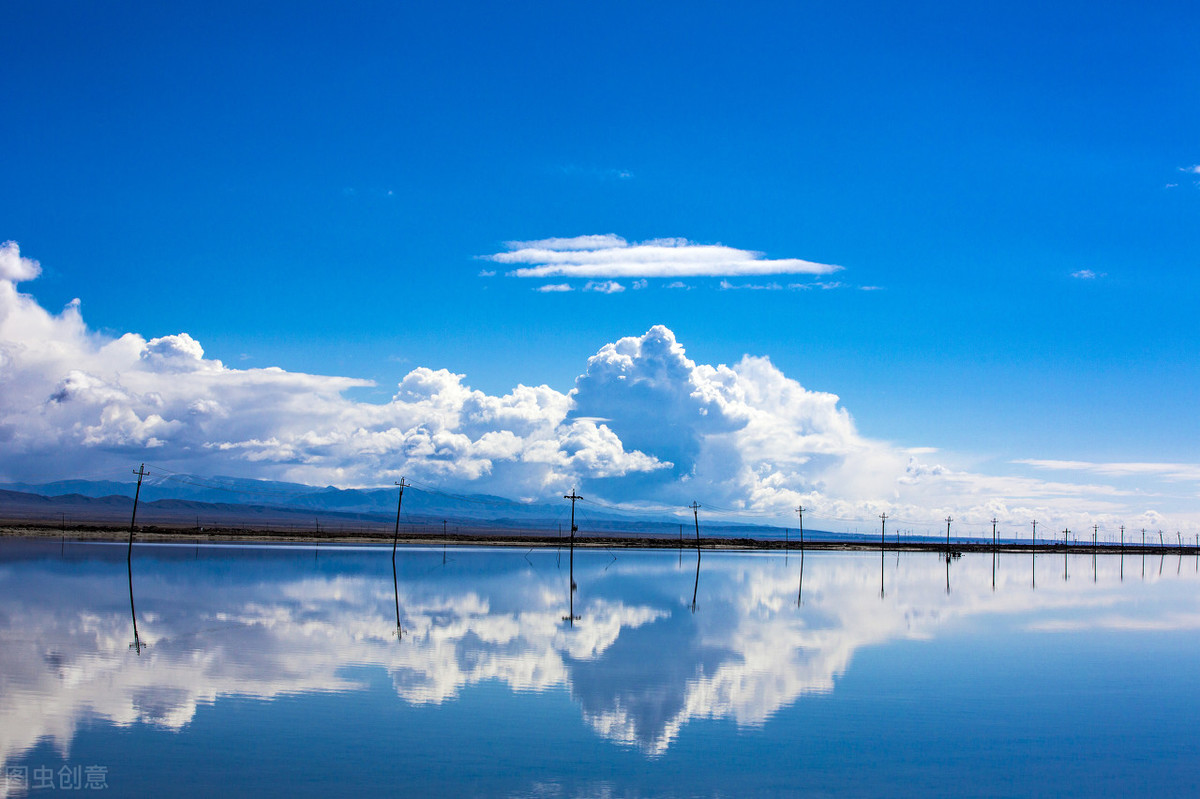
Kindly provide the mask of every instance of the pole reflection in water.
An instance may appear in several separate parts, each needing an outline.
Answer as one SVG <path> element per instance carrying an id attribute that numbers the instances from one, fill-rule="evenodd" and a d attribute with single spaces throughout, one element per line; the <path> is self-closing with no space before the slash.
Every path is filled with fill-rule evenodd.
<path id="1" fill-rule="evenodd" d="M 880 556 L 880 590 L 879 595 L 882 600 L 885 596 L 885 551 L 881 545 Z"/>
<path id="2" fill-rule="evenodd" d="M 701 553 L 700 549 L 697 549 L 697 555 L 695 579 L 693 597 L 690 608 L 693 615 L 697 609 L 697 603 L 698 583 L 700 571 Z"/>
<path id="3" fill-rule="evenodd" d="M 947 595 L 951 594 L 950 577 L 950 567 L 951 555 L 948 550 L 945 559 L 945 575 L 946 579 L 945 590 Z"/>
<path id="4" fill-rule="evenodd" d="M 399 608 L 397 568 L 394 551 L 392 558 L 393 574 L 394 593 L 395 605 L 395 615 L 396 627 L 394 633 L 398 641 L 402 639 L 404 632 L 401 624 Z"/>
<path id="5" fill-rule="evenodd" d="M 573 535 L 569 547 L 569 611 L 567 616 L 562 617 L 562 620 L 567 622 L 570 627 L 574 627 L 574 621 L 581 620 L 581 616 L 577 616 L 574 612 L 574 596 L 577 586 L 573 576 L 574 556 L 574 540 Z M 574 530 L 574 523 L 572 527 Z"/>
<path id="6" fill-rule="evenodd" d="M 133 642 L 130 643 L 129 648 L 134 649 L 139 656 L 144 645 L 140 640 L 137 627 L 136 612 L 134 604 L 134 600 L 132 578 L 132 569 L 131 556 L 127 559 L 130 606 L 133 628 Z"/>
<path id="7" fill-rule="evenodd" d="M 801 560 L 800 561 L 800 568 L 799 583 L 797 599 L 797 606 L 802 605 L 803 580 L 804 574 L 804 555 L 805 555 L 803 546 L 801 546 L 800 553 Z"/>

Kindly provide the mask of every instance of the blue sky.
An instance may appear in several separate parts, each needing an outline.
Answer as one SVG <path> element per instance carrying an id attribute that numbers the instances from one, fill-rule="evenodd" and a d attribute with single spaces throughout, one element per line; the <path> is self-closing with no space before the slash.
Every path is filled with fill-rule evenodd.
<path id="1" fill-rule="evenodd" d="M 519 383 L 567 392 L 603 345 L 664 325 L 699 364 L 731 364 L 759 355 L 809 390 L 836 393 L 862 435 L 903 448 L 937 448 L 955 465 L 1014 475 L 1016 460 L 1185 463 L 1195 461 L 1200 376 L 1195 368 L 1200 144 L 1199 72 L 1193 4 L 767 4 L 365 4 L 350 10 L 332 5 L 213 4 L 195 8 L 53 2 L 10 6 L 2 13 L 9 53 L 0 80 L 9 121 L 0 133 L 8 189 L 0 199 L 0 234 L 42 265 L 40 277 L 19 287 L 52 313 L 78 297 L 89 329 L 114 338 L 130 330 L 148 339 L 186 332 L 230 369 L 265 367 L 373 380 L 346 396 L 385 404 L 412 368 L 449 369 L 473 388 L 500 397 Z M 486 258 L 516 243 L 608 233 L 632 243 L 668 238 L 844 267 L 833 275 L 703 276 L 676 290 L 661 276 L 615 294 L 582 290 L 587 280 L 518 278 Z M 779 283 L 781 290 L 722 289 L 734 285 Z M 788 285 L 838 282 L 835 288 L 788 289 Z M 536 291 L 566 281 L 573 292 Z"/>

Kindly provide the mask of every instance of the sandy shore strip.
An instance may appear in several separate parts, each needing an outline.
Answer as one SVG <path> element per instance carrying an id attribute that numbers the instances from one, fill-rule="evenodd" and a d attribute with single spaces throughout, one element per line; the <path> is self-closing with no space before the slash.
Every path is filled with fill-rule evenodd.
<path id="1" fill-rule="evenodd" d="M 1034 548 L 1027 542 L 969 542 L 925 540 L 909 541 L 857 539 L 806 539 L 802 548 L 798 540 L 759 539 L 744 537 L 702 537 L 699 542 L 700 550 L 753 551 L 879 551 L 937 552 L 955 555 L 970 552 L 1108 554 L 1183 554 L 1200 556 L 1200 547 L 1187 544 L 1135 544 L 1039 542 Z M 391 545 L 393 534 L 365 532 L 322 534 L 249 528 L 224 528 L 199 532 L 192 528 L 173 528 L 146 526 L 135 532 L 134 542 L 214 543 L 347 544 Z M 401 533 L 395 540 L 401 546 L 477 546 L 523 548 L 558 548 L 570 546 L 570 537 L 508 530 L 483 530 L 440 535 Z M 57 539 L 78 542 L 99 541 L 128 542 L 128 529 L 109 525 L 66 525 L 10 523 L 0 525 L 0 537 Z M 574 545 L 579 548 L 695 550 L 698 545 L 695 537 L 679 539 L 674 537 L 580 533 L 575 536 Z"/>

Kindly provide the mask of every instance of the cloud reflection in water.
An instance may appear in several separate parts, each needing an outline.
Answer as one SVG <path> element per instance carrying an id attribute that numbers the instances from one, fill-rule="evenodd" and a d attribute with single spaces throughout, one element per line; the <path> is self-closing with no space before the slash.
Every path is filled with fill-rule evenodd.
<path id="1" fill-rule="evenodd" d="M 402 550 L 397 554 L 398 582 L 394 593 L 389 550 L 321 550 L 319 562 L 305 549 L 203 549 L 143 545 L 134 552 L 133 579 L 142 654 L 129 649 L 133 637 L 123 548 L 72 544 L 68 558 L 58 558 L 58 546 L 8 543 L 0 569 L 0 755 L 7 762 L 46 738 L 67 758 L 73 735 L 87 719 L 179 730 L 193 720 L 198 706 L 234 696 L 268 700 L 287 695 L 366 690 L 354 665 L 385 669 L 401 701 L 432 706 L 452 701 L 468 686 L 495 680 L 518 692 L 566 690 L 599 736 L 654 756 L 664 753 L 691 720 L 728 719 L 741 728 L 756 727 L 806 694 L 831 692 L 861 648 L 899 639 L 922 639 L 983 625 L 1050 631 L 1103 627 L 1146 629 L 1197 625 L 1194 571 L 1120 581 L 1116 559 L 1102 559 L 1093 577 L 1089 558 L 1072 559 L 1071 570 L 1085 573 L 1063 583 L 1052 555 L 1039 556 L 1039 587 L 1033 591 L 1028 556 L 1003 556 L 993 591 L 991 557 L 968 557 L 950 566 L 951 593 L 945 593 L 945 564 L 934 555 L 889 556 L 884 562 L 885 598 L 879 596 L 880 558 L 866 554 L 806 553 L 802 605 L 798 605 L 799 556 L 708 553 L 698 576 L 671 553 L 623 552 L 614 563 L 607 552 L 576 551 L 575 626 L 562 621 L 569 605 L 566 557 L 558 569 L 555 552 L 459 550 L 443 568 L 440 551 Z M 395 638 L 396 600 L 405 634 Z"/>

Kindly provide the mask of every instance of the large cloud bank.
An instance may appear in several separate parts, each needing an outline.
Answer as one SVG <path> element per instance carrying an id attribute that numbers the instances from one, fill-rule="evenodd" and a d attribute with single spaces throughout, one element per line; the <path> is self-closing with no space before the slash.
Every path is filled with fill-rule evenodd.
<path id="1" fill-rule="evenodd" d="M 922 462 L 916 452 L 862 437 L 836 395 L 806 389 L 763 357 L 746 356 L 732 366 L 694 363 L 670 330 L 662 326 L 600 347 L 569 392 L 521 385 L 500 397 L 469 388 L 463 375 L 421 367 L 404 376 L 390 402 L 379 404 L 349 399 L 346 390 L 370 384 L 360 379 L 289 372 L 277 368 L 235 369 L 206 356 L 200 343 L 184 332 L 147 339 L 132 332 L 115 338 L 87 329 L 77 301 L 53 315 L 15 285 L 37 277 L 40 267 L 9 242 L 0 249 L 0 480 L 42 480 L 69 477 L 122 477 L 141 460 L 188 473 L 224 473 L 345 486 L 387 484 L 403 475 L 447 488 L 529 498 L 556 496 L 574 486 L 594 499 L 676 507 L 692 502 L 762 516 L 764 521 L 794 520 L 798 503 L 825 529 L 875 523 L 883 511 L 900 523 L 931 525 L 949 513 L 966 524 L 983 524 L 992 517 L 1025 526 L 1032 517 L 1051 524 L 1163 527 L 1159 496 L 1090 482 L 1048 481 L 1039 476 L 1051 461 L 1032 459 L 1016 467 L 1029 474 L 991 477 Z M 1174 467 L 1162 479 L 1181 479 Z"/>

